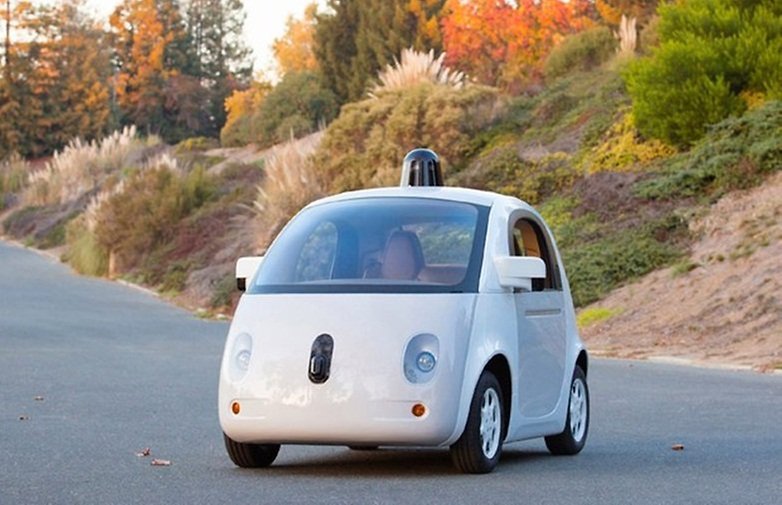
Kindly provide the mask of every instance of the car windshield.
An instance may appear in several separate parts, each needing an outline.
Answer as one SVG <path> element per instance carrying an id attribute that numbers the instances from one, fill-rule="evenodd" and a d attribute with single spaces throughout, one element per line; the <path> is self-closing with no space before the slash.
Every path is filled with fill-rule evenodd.
<path id="1" fill-rule="evenodd" d="M 366 198 L 322 204 L 305 210 L 292 221 L 274 242 L 248 292 L 253 293 L 398 292 L 420 293 L 443 292 L 476 292 L 485 236 L 488 207 L 452 201 L 418 198 Z"/>

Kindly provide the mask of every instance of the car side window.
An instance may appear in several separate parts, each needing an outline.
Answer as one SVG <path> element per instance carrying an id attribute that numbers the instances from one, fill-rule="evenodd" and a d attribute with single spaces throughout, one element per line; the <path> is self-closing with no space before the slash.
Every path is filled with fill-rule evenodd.
<path id="1" fill-rule="evenodd" d="M 561 287 L 557 273 L 555 257 L 551 254 L 550 248 L 543 231 L 538 224 L 529 219 L 522 218 L 516 221 L 512 230 L 512 245 L 511 243 L 512 254 L 516 256 L 529 256 L 541 258 L 546 264 L 546 279 L 533 279 L 532 286 L 532 291 L 539 291 L 555 289 L 559 290 Z"/>

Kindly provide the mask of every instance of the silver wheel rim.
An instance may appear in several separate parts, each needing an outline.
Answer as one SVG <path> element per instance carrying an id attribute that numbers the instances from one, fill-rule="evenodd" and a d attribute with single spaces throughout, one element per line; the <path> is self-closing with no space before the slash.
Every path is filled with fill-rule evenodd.
<path id="1" fill-rule="evenodd" d="M 485 457 L 489 459 L 493 458 L 497 452 L 500 443 L 501 423 L 500 401 L 497 392 L 492 388 L 488 388 L 483 395 L 481 403 L 481 408 L 480 438 L 482 451 Z"/>
<path id="2" fill-rule="evenodd" d="M 582 380 L 578 378 L 573 381 L 571 388 L 569 413 L 570 415 L 570 428 L 572 436 L 575 442 L 580 442 L 584 436 L 586 431 L 588 413 L 587 404 L 586 388 Z"/>

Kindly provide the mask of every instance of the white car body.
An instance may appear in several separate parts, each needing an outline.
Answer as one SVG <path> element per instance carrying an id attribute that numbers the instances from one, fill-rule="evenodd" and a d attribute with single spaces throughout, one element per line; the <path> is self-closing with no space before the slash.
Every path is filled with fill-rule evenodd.
<path id="1" fill-rule="evenodd" d="M 241 298 L 227 337 L 219 380 L 219 420 L 224 433 L 234 441 L 253 444 L 335 444 L 355 446 L 451 446 L 463 434 L 475 389 L 483 370 L 492 369 L 507 396 L 504 407 L 504 443 L 557 434 L 565 429 L 571 385 L 575 364 L 587 372 L 587 355 L 578 333 L 569 285 L 554 238 L 539 214 L 529 205 L 515 198 L 470 189 L 439 187 L 401 187 L 350 192 L 316 201 L 303 209 L 300 215 L 322 206 L 336 206 L 351 202 L 413 199 L 417 202 L 453 202 L 488 210 L 484 237 L 473 236 L 482 252 L 476 292 L 399 293 L 391 292 L 253 293 L 252 287 Z M 513 229 L 520 218 L 538 227 L 539 248 L 548 249 L 548 256 L 538 261 L 514 261 Z M 333 337 L 333 352 L 329 352 L 330 372 L 325 383 L 314 383 L 308 375 L 314 339 L 323 333 Z M 430 351 L 436 359 L 433 372 L 424 373 L 410 368 L 408 352 Z M 252 270 L 260 263 L 255 279 L 274 266 L 257 258 L 240 266 L 251 287 Z M 551 276 L 546 289 L 531 291 L 531 278 L 547 275 Z M 416 417 L 410 410 L 417 404 L 425 406 L 425 414 Z M 405 367 L 422 376 L 414 383 L 406 374 Z M 279 239 L 270 247 L 270 255 L 278 245 Z M 249 347 L 241 359 L 236 356 Z"/>

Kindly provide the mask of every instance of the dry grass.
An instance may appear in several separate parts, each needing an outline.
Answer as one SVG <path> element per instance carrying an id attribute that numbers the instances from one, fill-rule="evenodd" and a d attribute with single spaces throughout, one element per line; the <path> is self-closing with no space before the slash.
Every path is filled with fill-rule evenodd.
<path id="1" fill-rule="evenodd" d="M 627 18 L 623 13 L 620 23 L 618 32 L 614 33 L 619 42 L 618 54 L 622 55 L 632 55 L 635 53 L 637 46 L 637 37 L 636 18 Z"/>
<path id="2" fill-rule="evenodd" d="M 136 127 L 127 127 L 121 131 L 117 131 L 99 141 L 85 142 L 78 138 L 73 140 L 60 152 L 56 152 L 52 160 L 47 163 L 44 169 L 31 173 L 28 180 L 29 186 L 23 197 L 24 204 L 30 206 L 59 204 L 75 200 L 98 185 L 105 175 L 121 170 L 140 161 L 145 148 L 160 144 L 160 139 L 154 136 L 144 139 L 137 137 Z"/>
<path id="3" fill-rule="evenodd" d="M 385 92 L 409 88 L 425 82 L 453 87 L 459 89 L 463 87 L 465 82 L 465 77 L 464 73 L 453 70 L 444 65 L 445 52 L 435 59 L 433 50 L 427 52 L 418 52 L 411 48 L 402 51 L 401 62 L 395 59 L 393 65 L 388 65 L 378 75 L 379 83 L 373 86 L 369 93 L 369 97 L 376 97 Z"/>
<path id="4" fill-rule="evenodd" d="M 187 166 L 183 165 L 177 158 L 171 156 L 170 151 L 165 151 L 147 160 L 141 167 L 142 170 L 162 168 L 166 168 L 180 176 L 184 175 L 187 170 Z"/>
<path id="5" fill-rule="evenodd" d="M 292 216 L 308 203 L 323 195 L 323 188 L 314 172 L 312 156 L 321 141 L 323 134 L 319 132 L 300 139 L 281 144 L 271 149 L 265 160 L 265 177 L 258 189 L 258 196 L 254 206 L 259 216 L 258 245 L 263 249 L 267 246 L 276 234 Z"/>
<path id="6" fill-rule="evenodd" d="M 4 209 L 8 203 L 11 194 L 17 194 L 24 188 L 27 183 L 28 174 L 31 169 L 30 164 L 19 155 L 14 154 L 0 163 L 0 210 Z"/>
<path id="7" fill-rule="evenodd" d="M 84 219 L 87 230 L 94 234 L 99 220 L 102 207 L 106 203 L 114 196 L 123 193 L 125 188 L 125 181 L 123 180 L 111 188 L 102 190 L 93 197 L 88 204 L 84 212 Z"/>

